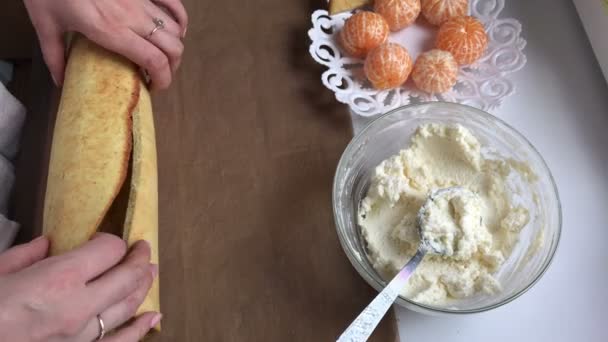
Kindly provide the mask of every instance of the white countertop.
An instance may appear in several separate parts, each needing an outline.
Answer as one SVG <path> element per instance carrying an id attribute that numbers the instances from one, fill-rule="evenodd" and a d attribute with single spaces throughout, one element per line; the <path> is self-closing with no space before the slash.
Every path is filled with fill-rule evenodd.
<path id="1" fill-rule="evenodd" d="M 523 36 L 528 42 L 525 52 L 529 61 L 524 69 L 509 76 L 515 81 L 517 92 L 492 113 L 507 121 L 527 137 L 543 155 L 556 180 L 561 198 L 563 213 L 563 226 L 560 244 L 553 262 L 544 276 L 533 288 L 516 300 L 500 308 L 482 314 L 454 317 L 434 317 L 422 315 L 402 308 L 396 308 L 401 341 L 510 341 L 608 341 L 608 221 L 608 86 L 600 70 L 574 6 L 569 0 L 536 0 L 532 1 L 508 1 L 500 17 L 514 17 L 523 24 Z M 355 117 L 354 125 L 356 132 L 365 121 Z"/>

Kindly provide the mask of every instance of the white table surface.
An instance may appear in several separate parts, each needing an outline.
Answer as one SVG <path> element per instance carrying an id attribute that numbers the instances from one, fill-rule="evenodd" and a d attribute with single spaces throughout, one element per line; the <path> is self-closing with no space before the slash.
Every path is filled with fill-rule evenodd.
<path id="1" fill-rule="evenodd" d="M 608 88 L 593 53 L 575 8 L 570 0 L 535 0 L 531 1 L 508 1 L 501 17 L 516 17 L 523 25 L 523 35 L 528 42 L 525 52 L 529 61 L 524 69 L 511 75 L 517 86 L 516 94 L 506 99 L 500 108 L 492 112 L 512 125 L 526 136 L 542 154 L 552 171 L 557 183 L 563 207 L 563 227 L 561 241 L 553 262 L 544 276 L 533 288 L 516 300 L 500 308 L 482 314 L 454 317 L 430 317 L 401 308 L 396 308 L 401 341 L 510 341 L 608 341 Z M 366 121 L 354 116 L 355 131 L 359 130 Z"/>

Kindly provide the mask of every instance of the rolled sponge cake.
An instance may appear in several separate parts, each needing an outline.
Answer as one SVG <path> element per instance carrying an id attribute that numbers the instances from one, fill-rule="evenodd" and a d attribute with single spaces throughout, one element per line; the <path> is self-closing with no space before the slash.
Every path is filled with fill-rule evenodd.
<path id="1" fill-rule="evenodd" d="M 150 95 L 135 65 L 124 58 L 102 48 L 78 34 L 72 41 L 63 88 L 53 135 L 43 217 L 43 232 L 51 241 L 50 254 L 57 255 L 69 251 L 85 243 L 104 225 L 115 226 L 130 246 L 140 239 L 148 240 L 152 249 L 152 262 L 158 264 L 158 213 L 157 162 L 154 123 Z M 159 311 L 159 287 L 157 278 L 138 312 Z M 129 197 L 123 201 L 118 199 L 120 193 Z"/>

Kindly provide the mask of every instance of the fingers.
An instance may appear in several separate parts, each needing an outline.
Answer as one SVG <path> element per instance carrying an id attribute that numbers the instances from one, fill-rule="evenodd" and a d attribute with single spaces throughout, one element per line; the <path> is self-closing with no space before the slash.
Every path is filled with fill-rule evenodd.
<path id="1" fill-rule="evenodd" d="M 131 323 L 123 328 L 122 328 L 115 333 L 109 336 L 104 339 L 105 342 L 136 342 L 140 340 L 155 326 L 159 323 L 162 318 L 161 314 L 152 312 L 148 312 L 140 316 Z"/>
<path id="2" fill-rule="evenodd" d="M 73 261 L 76 266 L 82 278 L 83 283 L 92 280 L 105 272 L 120 262 L 126 254 L 127 250 L 126 243 L 121 239 L 113 235 L 105 233 L 98 233 L 94 238 L 82 246 L 62 256 L 58 257 L 61 262 L 67 260 Z"/>
<path id="3" fill-rule="evenodd" d="M 149 40 L 162 50 L 169 59 L 171 70 L 173 73 L 177 71 L 181 63 L 181 58 L 184 48 L 184 46 L 180 39 L 165 31 L 159 30 L 152 35 Z"/>
<path id="4" fill-rule="evenodd" d="M 54 82 L 57 87 L 63 84 L 65 64 L 65 47 L 62 33 L 57 30 L 49 29 L 48 31 L 40 33 L 40 40 L 41 48 L 45 62 L 48 67 Z"/>
<path id="5" fill-rule="evenodd" d="M 153 280 L 156 275 L 156 271 L 145 276 L 144 281 L 133 293 L 118 303 L 111 306 L 100 314 L 105 324 L 106 331 L 111 331 L 121 326 L 135 315 L 139 307 L 144 300 L 152 284 Z M 99 325 L 97 319 L 93 319 L 88 324 L 83 333 L 85 340 L 92 340 L 99 335 Z"/>
<path id="6" fill-rule="evenodd" d="M 165 89 L 170 85 L 172 78 L 171 65 L 167 56 L 158 48 L 152 43 L 148 41 L 133 31 L 129 30 L 126 30 L 115 33 L 109 34 L 95 34 L 90 37 L 91 40 L 119 54 L 123 55 L 147 71 L 150 75 L 153 89 Z"/>
<path id="7" fill-rule="evenodd" d="M 153 18 L 158 18 L 162 20 L 164 24 L 163 30 L 173 35 L 177 38 L 181 38 L 183 30 L 178 22 L 176 22 L 172 15 L 161 8 L 154 3 L 147 0 L 144 4 L 144 9 L 146 13 L 149 20 L 142 23 L 141 27 L 133 27 L 142 37 L 147 37 L 154 27 Z"/>
<path id="8" fill-rule="evenodd" d="M 180 33 L 180 37 L 184 38 L 187 30 L 188 22 L 188 17 L 187 12 L 183 4 L 180 0 L 153 0 L 153 2 L 163 6 L 168 9 L 179 24 L 181 29 Z"/>
<path id="9" fill-rule="evenodd" d="M 156 266 L 149 263 L 151 250 L 148 244 L 144 240 L 136 243 L 124 262 L 99 278 L 87 284 L 87 290 L 84 294 L 88 301 L 87 309 L 86 310 L 89 314 L 94 315 L 104 311 L 113 305 L 133 294 L 136 290 L 150 282 L 157 270 Z"/>
<path id="10" fill-rule="evenodd" d="M 47 256 L 49 244 L 49 241 L 46 237 L 42 236 L 26 244 L 16 246 L 0 254 L 0 274 L 6 274 L 18 271 L 23 269 L 43 259 Z"/>
<path id="11" fill-rule="evenodd" d="M 138 30 L 138 34 L 145 37 L 152 43 L 162 50 L 169 59 L 172 72 L 176 72 L 181 62 L 181 57 L 184 50 L 184 46 L 181 40 L 182 30 L 179 24 L 175 22 L 171 16 L 166 13 L 161 9 L 151 2 L 147 2 L 146 9 L 147 14 L 150 16 L 150 24 L 152 24 L 152 18 L 160 18 L 164 24 L 164 28 L 158 30 L 151 35 L 150 36 L 151 28 L 142 28 Z"/>
<path id="12" fill-rule="evenodd" d="M 124 56 L 138 65 L 149 74 L 151 81 L 151 88 L 155 90 L 168 88 L 172 81 L 173 73 L 179 67 L 184 47 L 180 38 L 183 34 L 182 24 L 175 21 L 172 16 L 151 1 L 147 0 L 142 2 L 141 9 L 132 14 L 125 26 L 117 26 L 113 28 L 106 25 L 85 25 L 82 33 L 96 43 L 116 53 Z M 181 12 L 181 3 L 170 3 L 176 0 L 168 1 L 171 7 L 167 6 L 170 12 Z M 155 27 L 154 20 L 155 16 L 163 20 L 165 27 L 157 30 L 150 36 Z M 182 12 L 179 17 L 185 17 Z"/>
<path id="13" fill-rule="evenodd" d="M 101 314 L 110 330 L 112 330 L 122 325 L 136 314 L 137 310 L 145 298 L 152 284 L 153 280 L 157 273 L 158 268 L 155 267 L 156 271 L 147 274 L 144 278 L 144 280 L 138 289 L 120 302 L 110 307 Z"/>

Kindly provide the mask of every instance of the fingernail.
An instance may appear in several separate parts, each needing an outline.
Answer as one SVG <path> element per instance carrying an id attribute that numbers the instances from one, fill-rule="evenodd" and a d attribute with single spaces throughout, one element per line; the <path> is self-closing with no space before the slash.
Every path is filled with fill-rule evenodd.
<path id="1" fill-rule="evenodd" d="M 188 28 L 186 27 L 183 32 L 182 37 L 183 38 L 187 37 L 186 36 L 186 35 Z"/>
<path id="2" fill-rule="evenodd" d="M 32 240 L 31 242 L 36 242 L 38 241 L 47 238 L 43 235 L 39 236 Z"/>
<path id="3" fill-rule="evenodd" d="M 142 239 L 135 242 L 132 246 L 134 248 L 140 245 L 144 246 L 148 246 L 146 247 L 151 248 L 151 246 L 149 242 L 145 240 Z"/>
<path id="4" fill-rule="evenodd" d="M 150 270 L 152 274 L 153 278 L 157 278 L 156 277 L 158 274 L 158 265 L 154 264 L 150 264 Z"/>
<path id="5" fill-rule="evenodd" d="M 150 328 L 154 328 L 160 322 L 162 318 L 162 314 L 158 313 L 152 318 L 152 319 L 150 323 Z"/>
<path id="6" fill-rule="evenodd" d="M 151 248 L 151 244 L 146 240 L 141 240 L 141 243 L 145 244 L 150 250 Z"/>
<path id="7" fill-rule="evenodd" d="M 53 81 L 56 86 L 60 86 L 59 85 L 54 75 L 52 74 L 51 73 L 51 77 Z"/>

